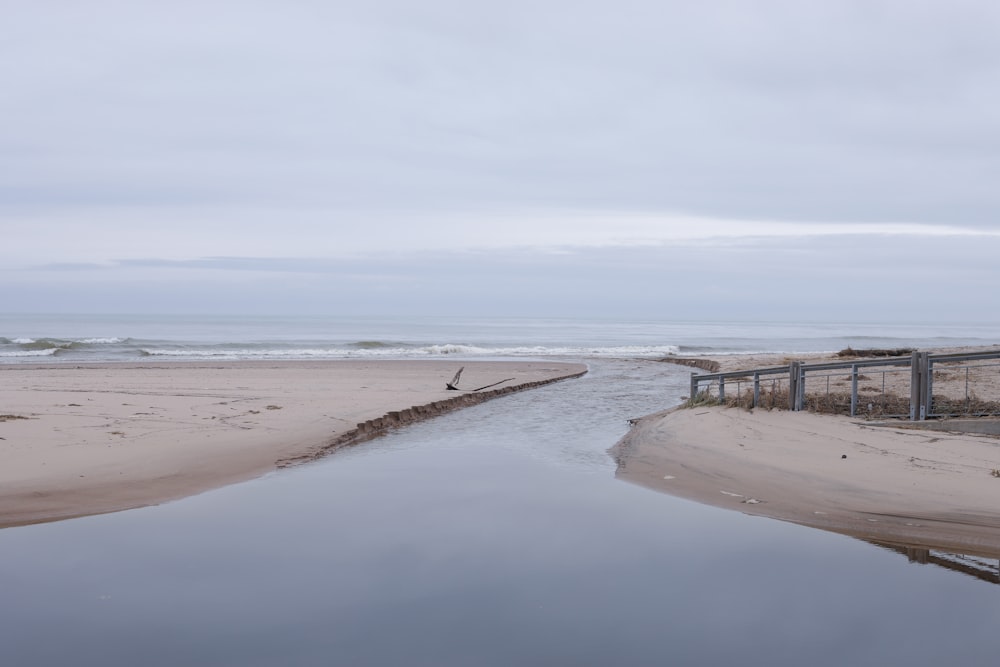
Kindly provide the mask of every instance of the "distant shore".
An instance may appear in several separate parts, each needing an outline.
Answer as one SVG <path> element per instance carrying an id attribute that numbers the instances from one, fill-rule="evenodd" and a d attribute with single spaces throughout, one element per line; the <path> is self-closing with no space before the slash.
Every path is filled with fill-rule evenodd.
<path id="1" fill-rule="evenodd" d="M 160 503 L 257 476 L 279 467 L 315 458 L 333 448 L 375 435 L 388 428 L 509 393 L 586 373 L 585 365 L 548 362 L 365 361 L 237 362 L 0 366 L 0 527 L 108 512 Z M 445 387 L 463 366 L 458 392 Z"/>
<path id="2" fill-rule="evenodd" d="M 906 421 L 873 422 L 849 417 L 763 409 L 749 410 L 716 406 L 673 409 L 638 420 L 633 428 L 611 451 L 618 465 L 618 478 L 703 503 L 838 532 L 865 539 L 920 548 L 935 548 L 1000 558 L 1000 439 L 993 436 L 912 429 Z M 774 354 L 753 357 L 717 358 L 723 371 L 782 365 L 788 361 Z M 808 355 L 816 362 L 827 355 Z"/>

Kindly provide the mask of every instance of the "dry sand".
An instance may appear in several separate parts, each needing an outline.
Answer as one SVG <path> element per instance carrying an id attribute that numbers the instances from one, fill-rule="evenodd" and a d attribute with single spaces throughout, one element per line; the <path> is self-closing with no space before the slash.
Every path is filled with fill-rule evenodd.
<path id="1" fill-rule="evenodd" d="M 1000 479 L 992 473 L 1000 467 L 1000 438 L 910 429 L 905 422 L 889 422 L 884 426 L 845 417 L 798 412 L 702 407 L 680 408 L 644 418 L 611 450 L 618 463 L 618 478 L 700 502 L 838 532 L 865 539 L 918 548 L 933 548 L 1000 559 Z"/>
<path id="2" fill-rule="evenodd" d="M 271 362 L 0 366 L 0 527 L 118 510 L 158 503 L 253 477 L 288 464 L 311 459 L 341 445 L 376 435 L 387 428 L 523 388 L 584 373 L 585 366 L 550 362 L 328 361 L 320 362 Z M 884 542 L 1000 557 L 1000 480 L 991 473 L 1000 467 L 1000 438 L 911 430 L 904 422 L 882 426 L 842 417 L 780 411 L 698 408 L 673 410 L 642 419 L 613 450 L 620 478 L 702 502 Z M 783 365 L 783 356 L 722 357 L 723 370 Z M 460 387 L 475 388 L 513 377 L 499 386 L 476 393 L 447 391 L 445 385 L 460 366 L 465 366 Z"/>
<path id="3" fill-rule="evenodd" d="M 155 504 L 257 476 L 286 464 L 312 459 L 337 446 L 378 434 L 387 428 L 514 391 L 585 373 L 584 365 L 545 362 L 370 361 L 313 361 L 309 362 L 270 362 L 0 366 L 0 527 L 99 513 Z M 459 387 L 474 389 L 506 379 L 496 387 L 476 392 L 446 390 L 446 383 L 464 366 Z"/>
<path id="4" fill-rule="evenodd" d="M 921 549 L 940 549 L 1000 559 L 1000 477 L 1000 439 L 986 435 L 914 429 L 910 422 L 889 420 L 883 423 L 813 413 L 700 407 L 692 409 L 677 409 L 645 418 L 613 449 L 620 478 L 704 503 L 834 531 L 868 540 Z M 1000 374 L 996 365 L 968 371 L 943 365 L 935 368 L 934 394 L 959 399 L 971 388 L 982 399 L 1000 400 Z M 763 355 L 713 357 L 722 372 L 785 366 L 793 359 L 810 363 L 845 360 L 833 355 Z M 898 372 L 864 371 L 870 376 L 860 391 L 882 390 L 909 396 L 909 368 Z M 807 385 L 807 392 L 839 391 L 849 385 L 849 378 L 833 375 L 826 386 Z M 983 349 L 953 348 L 933 352 L 977 352 Z M 948 420 L 927 423 L 947 430 Z"/>

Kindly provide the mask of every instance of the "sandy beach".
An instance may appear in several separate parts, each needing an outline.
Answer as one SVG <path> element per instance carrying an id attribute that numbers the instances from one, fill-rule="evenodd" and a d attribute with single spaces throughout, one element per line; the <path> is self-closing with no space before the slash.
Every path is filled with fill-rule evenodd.
<path id="1" fill-rule="evenodd" d="M 341 445 L 371 437 L 392 427 L 516 391 L 585 373 L 584 365 L 548 362 L 356 361 L 260 362 L 0 366 L 0 527 L 121 510 L 163 502 L 254 477 L 283 466 L 313 459 Z M 458 392 L 445 387 L 463 366 Z"/>
<path id="2" fill-rule="evenodd" d="M 760 409 L 713 407 L 679 408 L 642 418 L 611 451 L 618 464 L 618 478 L 699 502 L 829 530 L 869 540 L 920 548 L 934 548 L 1000 558 L 1000 439 L 994 436 L 915 429 L 908 421 L 869 421 L 842 416 Z M 772 358 L 754 359 L 762 365 L 779 365 L 782 361 Z M 739 368 L 730 359 L 726 370 L 751 367 L 745 358 Z"/>

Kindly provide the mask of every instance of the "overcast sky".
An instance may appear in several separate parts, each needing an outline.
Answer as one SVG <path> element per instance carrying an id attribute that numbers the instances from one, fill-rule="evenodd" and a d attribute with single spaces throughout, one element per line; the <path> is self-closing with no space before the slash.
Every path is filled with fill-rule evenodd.
<path id="1" fill-rule="evenodd" d="M 1000 267 L 1000 4 L 984 1 L 568 1 L 206 1 L 7 1 L 0 26 L 0 311 L 579 315 L 844 320 L 998 320 Z"/>

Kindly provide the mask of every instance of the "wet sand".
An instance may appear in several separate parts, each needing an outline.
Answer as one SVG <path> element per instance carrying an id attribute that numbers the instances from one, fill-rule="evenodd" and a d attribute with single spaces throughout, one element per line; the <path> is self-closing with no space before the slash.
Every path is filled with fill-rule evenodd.
<path id="1" fill-rule="evenodd" d="M 584 365 L 547 362 L 359 361 L 249 362 L 0 366 L 0 527 L 107 512 L 155 504 L 258 476 L 286 465 L 311 460 L 329 451 L 400 425 L 533 386 L 584 374 Z M 460 392 L 445 388 L 461 366 Z"/>
<path id="2" fill-rule="evenodd" d="M 1000 558 L 1000 476 L 1000 439 L 989 435 L 913 429 L 906 421 L 868 422 L 847 417 L 775 410 L 701 407 L 678 408 L 644 418 L 610 451 L 617 461 L 619 478 L 699 502 L 829 530 L 866 539 L 913 547 L 935 548 Z M 782 364 L 782 360 L 764 357 L 749 362 L 727 359 L 725 370 Z"/>

